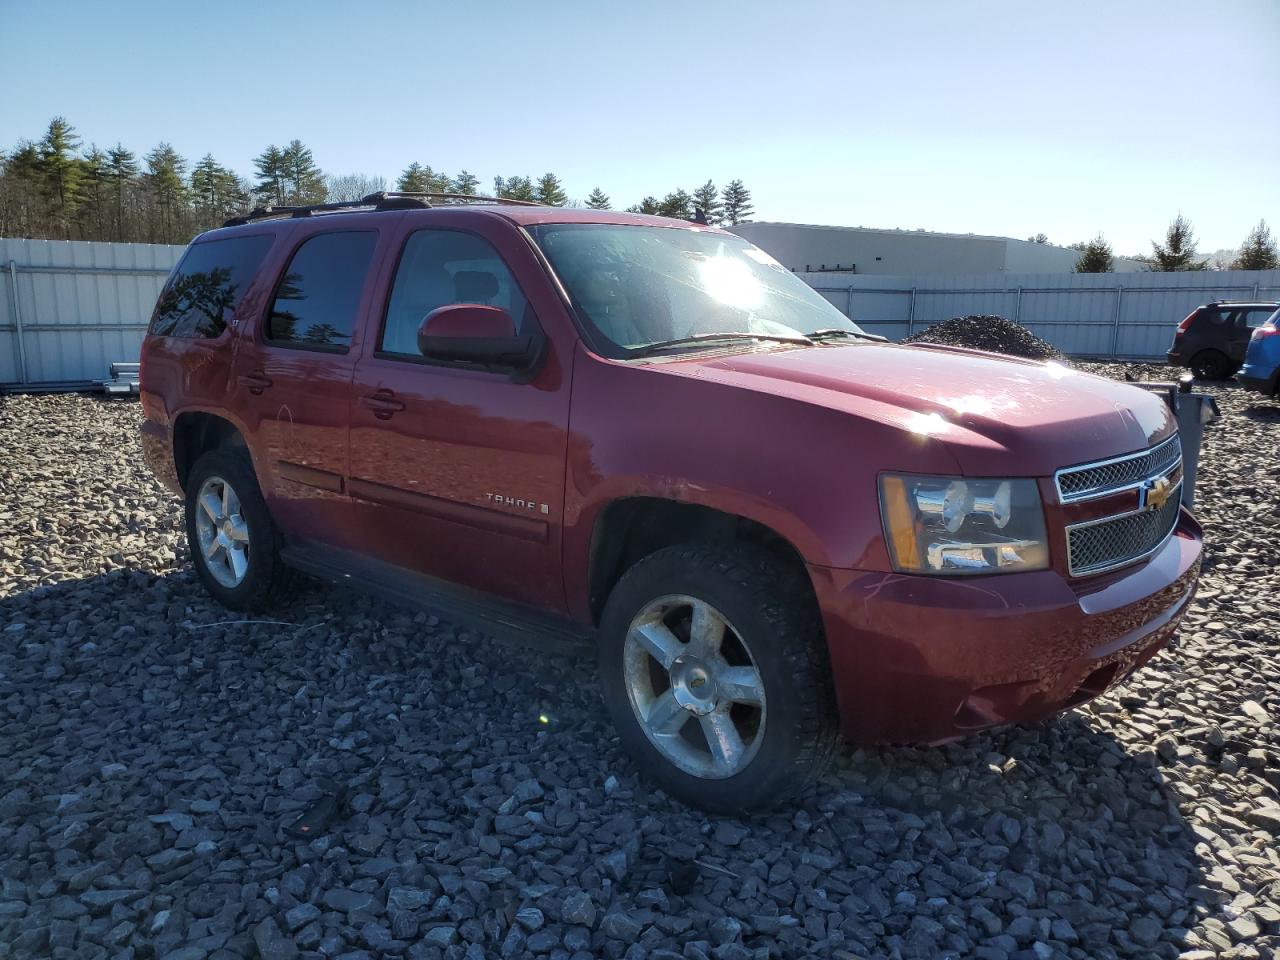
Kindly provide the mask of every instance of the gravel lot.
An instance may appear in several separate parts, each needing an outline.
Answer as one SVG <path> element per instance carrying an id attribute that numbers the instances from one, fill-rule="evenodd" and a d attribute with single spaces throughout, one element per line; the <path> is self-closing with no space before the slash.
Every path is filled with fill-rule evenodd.
<path id="1" fill-rule="evenodd" d="M 151 479 L 137 457 L 138 403 L 71 396 L 0 398 L 0 956 L 216 958 L 370 957 L 743 958 L 788 957 L 1271 957 L 1280 943 L 1280 575 L 1280 509 L 1274 489 L 1280 406 L 1226 386 L 1214 388 L 1226 418 L 1208 434 L 1198 497 L 1209 540 L 1205 579 L 1180 643 L 1113 695 L 1049 724 L 988 734 L 942 750 L 844 751 L 835 774 L 806 803 L 749 821 L 710 818 L 681 807 L 641 782 L 617 747 L 600 705 L 590 657 L 502 645 L 347 592 L 312 586 L 270 623 L 244 624 L 205 598 L 183 556 L 179 505 Z M 282 828 L 334 783 L 351 784 L 342 818 L 309 842 L 290 838 Z"/>

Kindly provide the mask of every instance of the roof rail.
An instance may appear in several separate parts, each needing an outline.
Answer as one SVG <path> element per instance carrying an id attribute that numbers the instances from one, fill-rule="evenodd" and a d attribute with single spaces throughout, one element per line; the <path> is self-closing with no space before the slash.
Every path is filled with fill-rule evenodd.
<path id="1" fill-rule="evenodd" d="M 427 192 L 379 191 L 357 200 L 293 206 L 268 206 L 254 209 L 247 213 L 230 218 L 223 223 L 224 227 L 244 225 L 258 220 L 282 218 L 301 218 L 323 213 L 368 208 L 378 212 L 411 209 L 425 209 L 433 206 L 431 200 L 442 201 L 445 206 L 466 203 L 484 203 L 525 206 L 543 206 L 537 202 L 466 194 Z"/>
<path id="2" fill-rule="evenodd" d="M 428 200 L 440 200 L 446 203 L 468 203 L 491 204 L 525 206 L 546 206 L 536 201 L 532 201 L 501 197 L 443 192 L 428 192 L 384 191 L 373 196 L 379 196 L 391 199 L 398 198 L 416 198 Z"/>

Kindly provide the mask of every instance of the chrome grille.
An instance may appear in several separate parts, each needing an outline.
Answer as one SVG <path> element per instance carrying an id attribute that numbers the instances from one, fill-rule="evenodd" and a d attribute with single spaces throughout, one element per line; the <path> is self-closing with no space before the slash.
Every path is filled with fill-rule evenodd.
<path id="1" fill-rule="evenodd" d="M 1167 473 L 1181 461 L 1181 450 L 1179 438 L 1176 434 L 1149 450 L 1101 462 L 1058 470 L 1056 480 L 1060 501 L 1066 503 L 1092 498 L 1128 488 L 1140 486 L 1146 479 Z"/>
<path id="2" fill-rule="evenodd" d="M 1180 482 L 1170 493 L 1168 500 L 1158 508 L 1080 524 L 1067 528 L 1069 571 L 1074 576 L 1096 573 L 1141 559 L 1158 549 L 1175 527 L 1179 514 L 1181 486 Z"/>

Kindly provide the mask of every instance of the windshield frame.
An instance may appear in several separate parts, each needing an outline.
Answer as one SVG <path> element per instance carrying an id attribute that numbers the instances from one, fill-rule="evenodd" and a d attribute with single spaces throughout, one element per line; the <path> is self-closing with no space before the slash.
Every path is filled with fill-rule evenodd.
<path id="1" fill-rule="evenodd" d="M 730 339 L 733 334 L 750 334 L 750 331 L 721 331 L 728 335 L 724 340 L 708 339 L 706 343 L 691 342 L 664 355 L 651 353 L 652 342 L 629 347 L 619 344 L 598 327 L 576 299 L 574 292 L 562 279 L 537 236 L 539 229 L 562 227 L 584 228 L 601 227 L 630 229 L 684 231 L 729 237 L 754 249 L 759 249 L 744 238 L 720 228 L 660 223 L 636 224 L 606 221 L 583 223 L 572 221 L 551 221 L 520 226 L 520 230 L 560 293 L 580 337 L 591 351 L 607 359 L 647 361 L 662 359 L 677 359 L 686 354 L 728 350 L 743 351 L 765 348 L 796 349 L 807 345 L 800 342 L 786 342 L 762 333 L 755 339 Z M 856 322 L 827 301 L 835 313 L 851 325 L 853 331 L 865 335 Z M 795 336 L 799 341 L 805 336 L 802 330 Z M 816 290 L 814 296 L 823 297 Z"/>

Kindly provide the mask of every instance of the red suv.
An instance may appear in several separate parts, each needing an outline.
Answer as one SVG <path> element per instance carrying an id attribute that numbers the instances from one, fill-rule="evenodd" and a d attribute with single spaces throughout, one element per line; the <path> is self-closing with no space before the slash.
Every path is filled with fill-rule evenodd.
<path id="1" fill-rule="evenodd" d="M 1150 658 L 1173 634 L 1195 589 L 1202 532 L 1178 499 L 1183 466 L 1174 418 L 1157 395 L 1067 368 L 930 345 L 895 346 L 867 333 L 748 241 L 712 227 L 639 215 L 384 193 L 355 204 L 261 211 L 195 239 L 162 292 L 143 350 L 144 451 L 154 472 L 185 499 L 190 552 L 208 592 L 231 608 L 248 610 L 272 599 L 288 566 L 482 624 L 489 632 L 591 637 L 598 647 L 605 703 L 637 764 L 674 795 L 712 810 L 761 808 L 801 789 L 821 773 L 840 732 L 859 742 L 941 742 L 996 725 L 1047 716 L 1097 696 Z"/>

